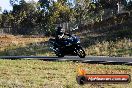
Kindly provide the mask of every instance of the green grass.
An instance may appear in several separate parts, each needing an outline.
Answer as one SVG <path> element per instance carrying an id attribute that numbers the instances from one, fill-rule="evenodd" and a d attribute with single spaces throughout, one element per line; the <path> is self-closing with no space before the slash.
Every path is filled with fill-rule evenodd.
<path id="1" fill-rule="evenodd" d="M 125 88 L 132 88 L 132 83 L 126 84 L 86 84 L 82 86 L 78 85 L 76 81 L 77 70 L 79 67 L 84 68 L 87 72 L 89 74 L 128 74 L 132 75 L 132 66 L 118 65 L 111 65 L 93 64 L 84 63 L 66 62 L 53 62 L 37 60 L 0 60 L 0 88 Z"/>

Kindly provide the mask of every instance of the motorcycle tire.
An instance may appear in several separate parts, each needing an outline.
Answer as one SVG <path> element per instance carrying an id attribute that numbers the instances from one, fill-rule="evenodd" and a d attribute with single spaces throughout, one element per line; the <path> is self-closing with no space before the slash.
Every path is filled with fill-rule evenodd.
<path id="1" fill-rule="evenodd" d="M 56 56 L 61 57 L 59 58 L 64 57 L 64 54 L 62 53 L 60 53 L 59 49 L 58 52 L 55 52 Z"/>
<path id="2" fill-rule="evenodd" d="M 82 47 L 79 47 L 76 51 L 78 56 L 81 58 L 85 58 L 86 54 Z"/>
<path id="3" fill-rule="evenodd" d="M 57 56 L 60 58 L 65 56 L 62 54 L 57 54 Z"/>

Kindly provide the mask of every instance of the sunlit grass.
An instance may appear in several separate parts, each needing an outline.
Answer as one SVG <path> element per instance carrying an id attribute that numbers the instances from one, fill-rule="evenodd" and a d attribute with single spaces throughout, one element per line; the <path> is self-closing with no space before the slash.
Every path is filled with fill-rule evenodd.
<path id="1" fill-rule="evenodd" d="M 78 85 L 76 81 L 76 77 L 78 69 L 78 68 L 82 68 L 86 70 L 88 74 L 128 74 L 132 75 L 132 66 L 118 65 L 111 65 L 93 64 L 84 63 L 66 62 L 52 62 L 37 60 L 0 60 L 0 87 L 9 88 L 104 88 L 122 88 L 126 87 L 127 88 L 131 88 L 132 86 L 131 82 L 130 84 L 86 84 L 82 86 Z"/>
<path id="2" fill-rule="evenodd" d="M 127 87 L 125 88 L 130 88 L 132 87 L 132 83 L 128 84 L 88 84 L 81 86 L 77 84 L 76 79 L 77 71 L 78 67 L 84 68 L 87 72 L 89 74 L 128 74 L 132 75 L 132 66 L 118 65 L 111 65 L 93 64 L 89 64 L 69 62 L 49 62 L 38 60 L 0 60 L 0 87 L 9 88 L 122 88 Z M 95 44 L 85 48 L 86 53 L 87 55 L 110 56 L 132 56 L 132 41 L 129 39 L 121 39 L 123 40 L 113 41 L 109 41 L 98 42 Z M 1 52 L 0 55 L 36 55 L 41 56 L 45 55 L 46 56 L 50 56 L 54 55 L 52 51 L 50 50 L 48 45 L 44 45 L 40 43 L 43 40 L 26 39 L 22 41 L 25 43 L 18 43 L 17 45 L 13 44 L 3 48 L 6 48 L 5 52 Z M 43 42 L 47 41 L 44 38 Z"/>

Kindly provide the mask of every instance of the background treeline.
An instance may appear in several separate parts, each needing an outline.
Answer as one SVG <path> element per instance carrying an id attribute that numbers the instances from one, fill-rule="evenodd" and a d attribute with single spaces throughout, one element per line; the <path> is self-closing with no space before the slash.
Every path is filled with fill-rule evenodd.
<path id="1" fill-rule="evenodd" d="M 130 0 L 127 3 L 127 0 L 56 0 L 58 1 L 50 0 L 40 0 L 37 2 L 32 1 L 28 2 L 26 2 L 23 0 L 9 0 L 13 8 L 11 11 L 4 10 L 0 16 L 0 31 L 16 35 L 18 34 L 27 35 L 32 34 L 36 34 L 53 35 L 55 30 L 55 27 L 58 25 L 63 25 L 65 22 L 67 27 L 68 24 L 67 30 L 79 28 L 79 29 L 92 28 L 99 28 L 102 26 L 97 27 L 97 25 L 102 25 L 104 22 L 106 27 L 106 21 L 107 23 L 109 19 L 109 21 L 115 24 L 117 23 L 121 23 L 123 17 L 123 20 L 130 16 L 132 9 L 132 1 Z M 125 13 L 127 12 L 127 14 L 121 16 L 116 14 Z M 112 19 L 114 21 L 110 21 Z M 112 25 L 110 24 L 108 23 L 108 25 Z"/>

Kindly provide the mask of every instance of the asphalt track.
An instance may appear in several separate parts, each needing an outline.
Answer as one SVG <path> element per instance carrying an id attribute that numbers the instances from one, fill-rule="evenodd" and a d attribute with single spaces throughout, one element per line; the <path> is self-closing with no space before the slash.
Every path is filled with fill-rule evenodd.
<path id="1" fill-rule="evenodd" d="M 132 65 L 132 57 L 112 57 L 98 56 L 87 56 L 84 58 L 80 58 L 77 56 L 66 56 L 62 58 L 59 58 L 55 56 L 0 56 L 0 59 L 14 59 L 12 60 L 19 59 L 26 59 L 37 60 L 52 61 L 73 61 L 87 63 L 92 63 L 97 64 L 95 63 L 104 64 L 112 64 L 110 65 L 119 64 Z"/>

